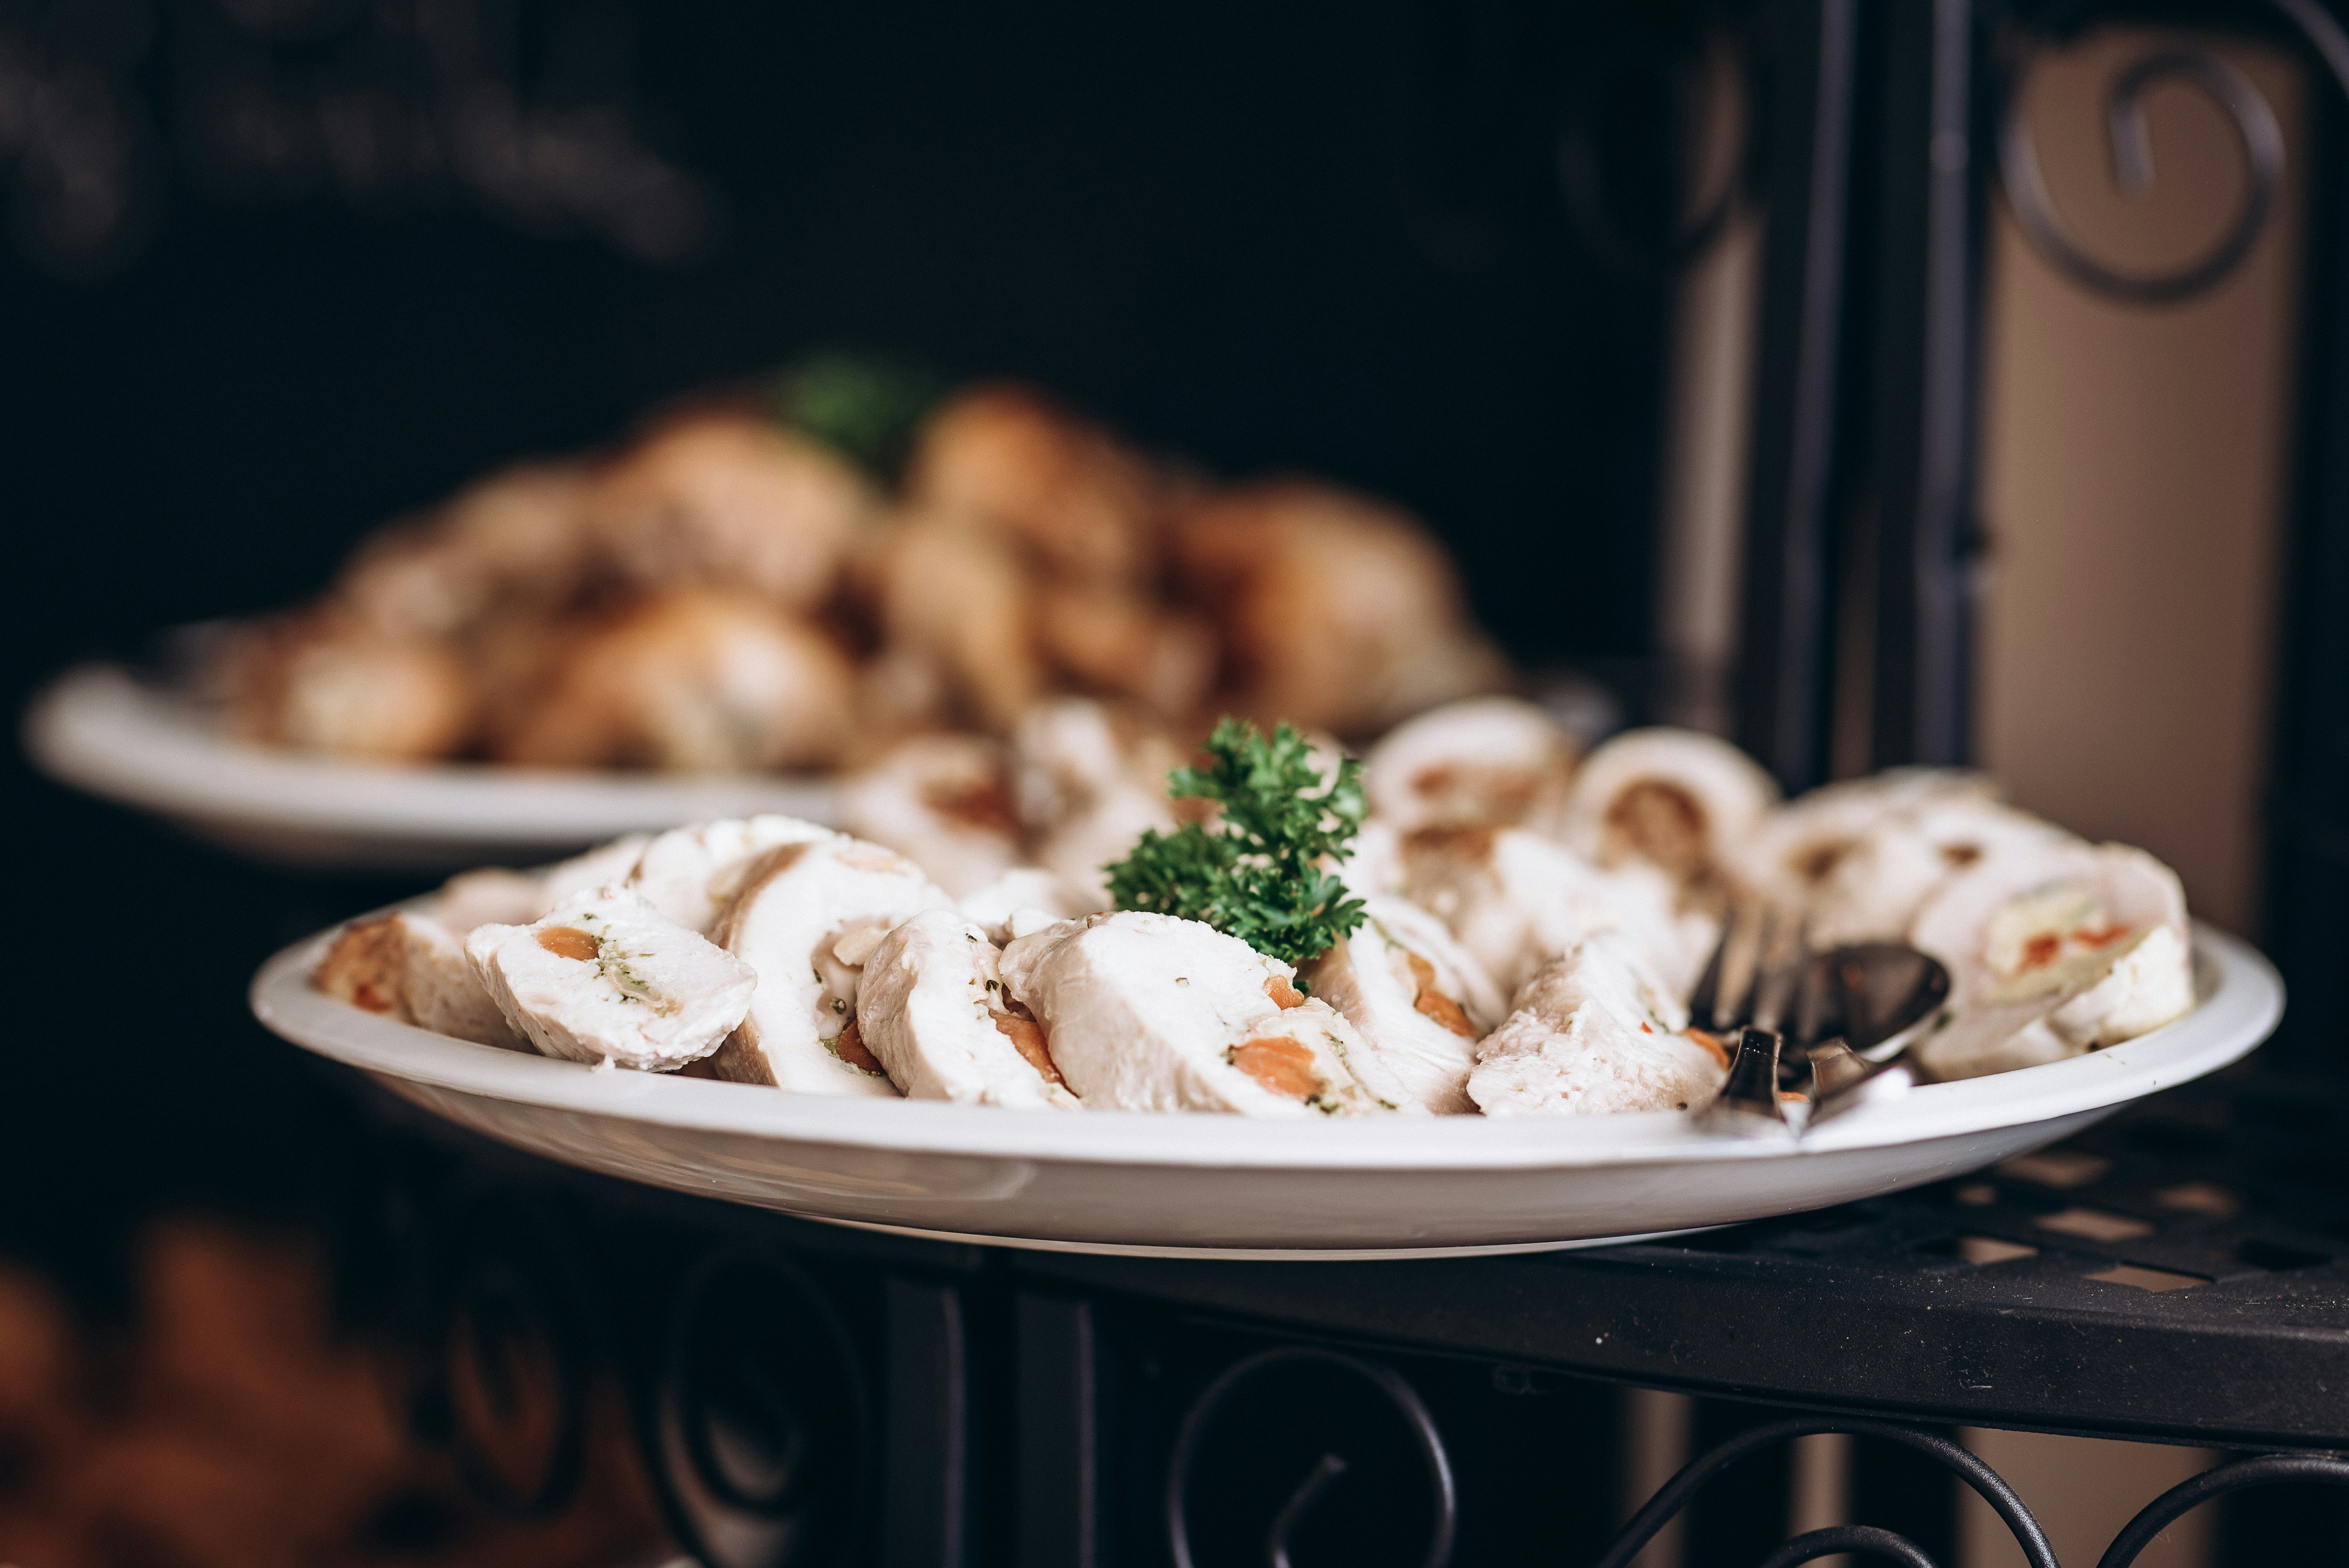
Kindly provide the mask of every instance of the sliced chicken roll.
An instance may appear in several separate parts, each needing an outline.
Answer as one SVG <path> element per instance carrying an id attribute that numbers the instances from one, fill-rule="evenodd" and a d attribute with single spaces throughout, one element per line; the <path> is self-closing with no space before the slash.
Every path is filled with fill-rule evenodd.
<path id="1" fill-rule="evenodd" d="M 1514 697 L 1492 696 L 1451 703 L 1400 724 L 1371 749 L 1366 760 L 1366 792 L 1374 813 L 1402 832 L 1426 827 L 1531 827 L 1554 833 L 1565 804 L 1579 750 L 1577 740 L 1537 706 Z"/>
<path id="2" fill-rule="evenodd" d="M 1718 1042 L 1687 1033 L 1684 1009 L 1623 936 L 1610 933 L 1597 934 L 1542 969 L 1517 996 L 1517 1010 L 1484 1042 L 1466 1092 L 1487 1115 L 1573 1115 L 1700 1109 L 1718 1094 L 1727 1078 L 1727 1052 Z"/>
<path id="3" fill-rule="evenodd" d="M 1710 949 L 1714 927 L 1709 916 L 1679 909 L 1675 887 L 1657 869 L 1638 864 L 1602 872 L 1551 841 L 1526 830 L 1423 830 L 1404 839 L 1402 857 L 1405 890 L 1411 901 L 1436 915 L 1505 994 L 1512 994 L 1545 965 L 1599 931 L 1622 931 L 1676 991 L 1692 985 Z"/>
<path id="4" fill-rule="evenodd" d="M 989 940 L 999 945 L 1091 911 L 1072 908 L 1061 879 L 1041 867 L 1024 866 L 1009 869 L 987 884 L 959 898 L 957 908 L 965 919 L 981 927 Z"/>
<path id="5" fill-rule="evenodd" d="M 1122 912 L 1071 922 L 1012 942 L 999 964 L 1006 987 L 1042 1026 L 1050 1053 L 1071 1088 L 1092 1109 L 1214 1111 L 1264 1115 L 1347 1114 L 1398 1108 L 1403 1102 L 1364 1085 L 1361 1072 L 1377 1073 L 1366 1047 L 1349 1023 L 1324 1002 L 1305 1000 L 1295 989 L 1289 967 L 1205 924 L 1158 913 Z"/>
<path id="6" fill-rule="evenodd" d="M 923 911 L 950 909 L 953 902 L 912 862 L 886 849 L 839 834 L 783 844 L 756 864 L 714 933 L 714 939 L 756 970 L 760 986 L 748 1014 L 712 1060 L 719 1078 L 808 1093 L 895 1095 L 897 1091 L 863 1040 L 856 1014 L 863 966 L 888 931 Z"/>
<path id="7" fill-rule="evenodd" d="M 508 1020 L 548 1057 L 652 1070 L 670 1070 L 709 1055 L 744 1017 L 757 980 L 750 967 L 698 934 L 663 917 L 653 905 L 626 887 L 611 886 L 573 895 L 533 924 L 480 926 L 465 939 L 465 957 Z"/>
<path id="8" fill-rule="evenodd" d="M 710 934 L 762 859 L 780 846 L 823 841 L 839 837 L 831 829 L 781 815 L 764 814 L 743 820 L 718 820 L 663 832 L 646 845 L 626 881 L 673 922 L 706 935 Z"/>
<path id="9" fill-rule="evenodd" d="M 1731 744 L 1698 731 L 1649 727 L 1619 735 L 1593 750 L 1577 774 L 1567 806 L 1561 837 L 1577 852 L 1604 867 L 1639 861 L 1657 866 L 1683 885 L 1725 869 L 1731 857 L 1778 799 L 1778 788 L 1769 775 Z"/>
<path id="10" fill-rule="evenodd" d="M 313 983 L 323 992 L 347 1003 L 426 1029 L 480 1044 L 527 1050 L 527 1041 L 513 1029 L 468 964 L 460 936 L 429 916 L 402 912 L 347 928 L 314 973 Z"/>
<path id="11" fill-rule="evenodd" d="M 979 927 L 948 910 L 920 913 L 886 934 L 865 962 L 859 991 L 856 1025 L 866 1047 L 907 1098 L 1031 1108 L 1081 1109 L 1046 1047 L 1044 1033 L 1032 1016 L 1005 995 L 999 969 L 1000 952 Z"/>
<path id="12" fill-rule="evenodd" d="M 1012 807 L 1008 762 L 999 746 L 972 736 L 927 735 L 908 738 L 844 785 L 842 797 L 843 823 L 849 832 L 906 854 L 957 899 L 986 885 L 1016 864 L 1019 858 L 1019 823 Z"/>
<path id="13" fill-rule="evenodd" d="M 1374 898 L 1360 928 L 1299 969 L 1299 982 L 1352 1023 L 1371 1054 L 1413 1102 L 1442 1115 L 1474 1111 L 1465 1088 L 1476 1043 L 1507 1011 L 1491 979 L 1430 913 L 1400 899 Z"/>
<path id="14" fill-rule="evenodd" d="M 1951 1020 L 1910 1052 L 1928 1075 L 1943 1079 L 1968 1078 L 2053 1060 L 2130 1039 L 2182 1016 L 2195 1005 L 2184 894 L 2174 872 L 2143 851 L 2111 844 L 1993 858 L 1951 880 L 1919 913 L 1910 930 L 1911 943 L 1942 961 L 1951 973 Z"/>
<path id="15" fill-rule="evenodd" d="M 558 903 L 578 892 L 626 880 L 651 836 L 640 833 L 623 836 L 541 870 L 526 872 L 491 867 L 460 873 L 443 884 L 433 907 L 433 916 L 459 937 L 484 923 L 523 924 L 536 921 Z"/>
<path id="16" fill-rule="evenodd" d="M 1737 857 L 1736 876 L 1744 886 L 1779 910 L 1806 920 L 1814 945 L 1901 939 L 1921 905 L 1951 877 L 1992 854 L 2038 851 L 2076 840 L 2053 825 L 1998 802 L 1988 780 L 1979 774 L 1952 769 L 1905 769 L 1815 789 L 1769 814 Z"/>
<path id="17" fill-rule="evenodd" d="M 1176 820 L 1165 794 L 1168 773 L 1184 759 L 1170 739 L 1120 710 L 1088 699 L 1069 697 L 1039 704 L 1021 717 L 1014 741 L 1019 815 L 1037 838 L 1037 860 L 1064 882 L 1068 903 L 1089 912 L 1108 908 L 1104 867 L 1123 858 L 1145 829 L 1173 830 Z"/>

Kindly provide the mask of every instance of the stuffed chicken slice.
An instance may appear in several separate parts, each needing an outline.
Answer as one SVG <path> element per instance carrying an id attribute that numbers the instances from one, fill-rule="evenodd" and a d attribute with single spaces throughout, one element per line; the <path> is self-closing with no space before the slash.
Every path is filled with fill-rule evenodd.
<path id="1" fill-rule="evenodd" d="M 647 1070 L 670 1070 L 709 1055 L 743 1018 L 757 981 L 750 967 L 698 934 L 665 918 L 648 902 L 625 887 L 612 886 L 574 894 L 533 924 L 478 926 L 465 940 L 465 957 L 506 1018 L 545 1055 L 567 1060 L 615 1064 Z"/>
<path id="2" fill-rule="evenodd" d="M 748 1014 L 712 1060 L 719 1078 L 808 1093 L 894 1095 L 898 1092 L 863 1039 L 856 1015 L 864 965 L 893 928 L 924 911 L 950 909 L 953 902 L 911 861 L 877 845 L 833 833 L 781 845 L 756 863 L 713 934 L 716 941 L 756 971 L 760 985 Z"/>
<path id="3" fill-rule="evenodd" d="M 1081 1109 L 1051 1057 L 1038 1021 L 1005 995 L 998 965 L 1001 953 L 980 928 L 952 911 L 932 910 L 914 916 L 886 934 L 866 959 L 859 988 L 856 1023 L 865 1047 L 908 1098 L 1030 1108 Z"/>
<path id="4" fill-rule="evenodd" d="M 1261 1115 L 1349 1114 L 1402 1107 L 1400 1087 L 1380 1085 L 1378 1067 L 1351 1025 L 1326 1003 L 1300 995 L 1288 966 L 1207 925 L 1164 914 L 1123 912 L 1066 923 L 1013 941 L 999 964 L 1007 989 L 1041 1025 L 1050 1055 L 1070 1087 L 1092 1109 L 1214 1111 Z"/>
<path id="5" fill-rule="evenodd" d="M 1299 981 L 1352 1024 L 1370 1053 L 1411 1100 L 1435 1113 L 1465 1113 L 1476 1109 L 1465 1091 L 1476 1044 L 1508 1010 L 1490 978 L 1432 914 L 1401 899 L 1373 898 L 1359 928 L 1299 969 Z"/>
<path id="6" fill-rule="evenodd" d="M 1684 1009 L 1623 937 L 1602 932 L 1542 969 L 1518 995 L 1516 1011 L 1483 1043 L 1466 1088 L 1469 1095 L 1487 1115 L 1578 1115 L 1702 1109 L 1717 1096 L 1727 1078 L 1728 1052 L 1709 1036 L 1689 1033 Z"/>
<path id="7" fill-rule="evenodd" d="M 1953 976 L 1949 1021 L 1911 1051 L 1927 1074 L 1941 1079 L 1968 1078 L 2054 1060 L 2135 1037 L 2181 1016 L 2195 1004 L 2184 893 L 2174 872 L 2148 853 L 2121 845 L 2066 845 L 2040 853 L 1992 859 L 1952 879 L 1920 913 L 1909 932 L 1912 944 L 1944 962 Z"/>
<path id="8" fill-rule="evenodd" d="M 1401 856 L 1403 884 L 1411 902 L 1433 913 L 1505 994 L 1512 994 L 1545 965 L 1601 930 L 1622 932 L 1675 991 L 1692 985 L 1713 943 L 1714 922 L 1701 912 L 1682 909 L 1674 884 L 1657 868 L 1637 863 L 1605 872 L 1528 830 L 1423 830 L 1403 839 Z"/>
<path id="9" fill-rule="evenodd" d="M 927 734 L 905 740 L 843 786 L 842 807 L 844 824 L 852 833 L 906 854 L 958 899 L 983 887 L 1016 865 L 1019 857 L 1019 823 L 1013 812 L 1008 760 L 998 744 L 977 737 Z"/>
<path id="10" fill-rule="evenodd" d="M 1451 703 L 1400 724 L 1370 750 L 1364 784 L 1373 812 L 1401 831 L 1430 827 L 1531 827 L 1554 830 L 1567 798 L 1578 753 L 1575 738 L 1537 706 L 1515 697 L 1492 696 Z"/>
<path id="11" fill-rule="evenodd" d="M 664 832 L 646 843 L 626 876 L 627 884 L 675 923 L 708 936 L 764 858 L 781 846 L 823 841 L 838 837 L 830 828 L 771 813 L 745 819 L 727 819 L 698 823 Z"/>
<path id="12" fill-rule="evenodd" d="M 516 1033 L 467 962 L 460 937 L 432 917 L 405 911 L 346 928 L 313 975 L 314 985 L 336 999 L 431 1031 L 483 1045 L 526 1049 L 524 1038 Z"/>
<path id="13" fill-rule="evenodd" d="M 1619 734 L 1591 751 L 1576 776 L 1566 808 L 1561 837 L 1575 852 L 1604 867 L 1637 861 L 1659 868 L 1681 884 L 1702 882 L 1726 871 L 1733 855 L 1779 798 L 1777 784 L 1758 765 L 1728 742 L 1698 731 L 1650 727 Z"/>

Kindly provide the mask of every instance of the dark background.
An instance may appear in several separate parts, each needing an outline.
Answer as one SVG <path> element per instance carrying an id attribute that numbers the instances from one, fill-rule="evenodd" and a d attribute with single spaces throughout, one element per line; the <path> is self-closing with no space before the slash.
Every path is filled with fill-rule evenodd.
<path id="1" fill-rule="evenodd" d="M 1395 498 L 1426 518 L 1459 555 L 1486 623 L 1527 665 L 1619 664 L 1647 648 L 1666 289 L 1582 242 L 1559 191 L 1560 136 L 1591 123 L 1623 223 L 1654 222 L 1671 189 L 1663 80 L 1688 29 L 1669 6 L 1622 20 L 1608 7 L 920 6 L 373 5 L 338 0 L 110 0 L 0 9 L 18 75 L 0 169 L 15 242 L 0 253 L 0 498 L 13 572 L 4 693 L 11 709 L 72 660 L 140 653 L 161 627 L 277 606 L 314 591 L 362 532 L 505 459 L 607 440 L 657 399 L 835 345 L 916 356 L 953 373 L 1032 377 L 1133 434 L 1227 474 L 1303 468 Z M 326 1205 L 348 1173 L 355 1113 L 335 1078 L 249 1023 L 242 986 L 274 945 L 411 886 L 263 872 L 36 780 L 12 751 L 0 789 L 16 830 L 14 990 L 0 1097 L 0 1244 L 102 1282 L 120 1233 L 160 1204 L 199 1202 L 295 1212 Z M 462 167 L 464 109 L 486 86 L 556 128 L 616 125 L 688 196 L 630 229 L 627 181 L 606 163 L 517 186 Z M 375 117 L 364 157 L 333 128 L 354 103 Z M 81 96 L 27 94 L 26 65 Z"/>

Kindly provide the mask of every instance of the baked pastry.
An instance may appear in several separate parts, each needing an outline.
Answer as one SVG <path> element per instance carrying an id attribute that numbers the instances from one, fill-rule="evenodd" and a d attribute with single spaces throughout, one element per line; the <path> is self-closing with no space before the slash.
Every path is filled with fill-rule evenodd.
<path id="1" fill-rule="evenodd" d="M 572 645 L 543 701 L 492 748 L 499 760 L 523 766 L 575 768 L 635 767 L 671 771 L 729 772 L 819 768 L 837 759 L 849 739 L 854 684 L 851 665 L 829 637 L 756 598 L 716 589 L 675 590 L 643 601 L 610 618 Z"/>
<path id="2" fill-rule="evenodd" d="M 1347 737 L 1367 736 L 1436 704 L 1495 690 L 1508 679 L 1506 661 L 1471 623 L 1455 573 L 1442 547 L 1408 516 L 1384 504 L 1331 487 L 1294 480 L 1262 481 L 1207 493 L 1192 503 L 1175 523 L 1172 545 L 1180 583 L 1215 617 L 1223 641 L 1218 705 L 1264 723 L 1284 721 Z"/>
<path id="3" fill-rule="evenodd" d="M 1154 572 L 1155 480 L 1147 464 L 1104 431 L 1078 418 L 1033 388 L 1009 384 L 975 386 L 949 398 L 926 421 L 907 467 L 907 494 L 924 509 L 962 517 L 1014 542 L 1054 578 L 1096 584 L 1143 584 Z"/>
<path id="4" fill-rule="evenodd" d="M 695 413 L 657 427 L 611 464 L 586 500 L 587 525 L 598 550 L 621 581 L 648 587 L 717 585 L 757 595 L 788 610 L 812 611 L 833 593 L 843 558 L 878 499 L 869 484 L 843 457 L 756 414 L 720 409 Z"/>

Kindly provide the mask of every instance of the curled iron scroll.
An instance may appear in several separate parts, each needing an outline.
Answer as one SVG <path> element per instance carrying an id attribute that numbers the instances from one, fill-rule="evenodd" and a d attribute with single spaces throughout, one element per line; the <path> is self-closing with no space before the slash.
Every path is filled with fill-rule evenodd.
<path id="1" fill-rule="evenodd" d="M 1651 1498 L 1623 1530 L 1597 1568 L 1626 1568 L 1656 1534 L 1711 1480 L 1750 1452 L 1815 1433 L 1841 1432 L 1899 1443 L 1930 1456 L 1971 1488 L 2005 1524 L 2031 1568 L 2059 1568 L 2044 1531 L 2013 1488 L 1978 1457 L 1946 1438 L 1912 1428 L 1875 1421 L 1795 1418 L 1747 1429 L 1691 1461 Z M 1905 1536 L 1868 1526 L 1837 1526 L 1789 1540 L 1765 1562 L 1764 1568 L 1789 1568 L 1835 1552 L 1865 1553 L 1914 1568 L 1930 1568 L 1931 1559 Z"/>
<path id="2" fill-rule="evenodd" d="M 2273 110 L 2246 74 L 2224 58 L 2197 51 L 2169 51 L 2139 60 L 2116 77 L 2106 98 L 2106 116 L 2116 181 L 2133 195 L 2150 189 L 2155 179 L 2150 137 L 2143 105 L 2144 94 L 2158 80 L 2176 78 L 2193 82 L 2226 110 L 2242 144 L 2250 183 L 2240 209 L 2224 236 L 2194 263 L 2165 273 L 2127 273 L 2109 267 L 2083 250 L 2066 230 L 2045 185 L 2027 115 L 2028 56 L 2017 69 L 2001 138 L 2001 176 L 2017 222 L 2040 253 L 2078 283 L 2109 296 L 2146 304 L 2178 302 L 2205 291 L 2230 274 L 2251 253 L 2280 195 L 2284 168 L 2283 137 Z"/>
<path id="3" fill-rule="evenodd" d="M 1668 278 L 1713 245 L 1734 209 L 1752 139 L 1752 88 L 1738 50 L 1728 37 L 1717 32 L 1707 37 L 1694 74 L 1703 98 L 1692 142 L 1700 148 L 1727 129 L 1734 138 L 1723 171 L 1710 182 L 1718 188 L 1694 193 L 1672 232 L 1660 235 L 1635 235 L 1609 202 L 1596 128 L 1600 99 L 1608 85 L 1640 74 L 1687 92 L 1688 60 L 1650 39 L 1605 50 L 1578 73 L 1568 91 L 1567 110 L 1557 143 L 1557 172 L 1569 217 L 1585 246 L 1604 263 L 1620 273 L 1638 278 Z M 1731 127 L 1713 123 L 1723 115 L 1735 117 Z"/>

